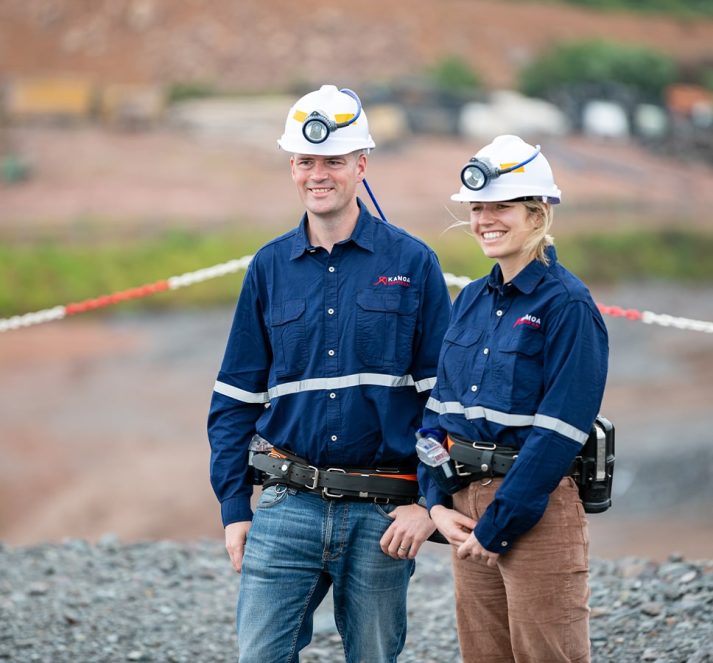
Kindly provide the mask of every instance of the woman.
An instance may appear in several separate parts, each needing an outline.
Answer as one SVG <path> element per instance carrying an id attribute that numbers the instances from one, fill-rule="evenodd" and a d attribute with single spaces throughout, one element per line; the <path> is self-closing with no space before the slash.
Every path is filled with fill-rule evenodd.
<path id="1" fill-rule="evenodd" d="M 538 148 L 515 136 L 503 135 L 479 151 L 461 171 L 462 188 L 451 199 L 470 204 L 470 228 L 485 255 L 497 261 L 489 275 L 469 284 L 455 301 L 439 362 L 437 383 L 428 402 L 421 433 L 447 442 L 452 458 L 460 461 L 461 487 L 452 497 L 438 487 L 424 464 L 418 470 L 433 522 L 453 546 L 457 622 L 463 661 L 523 661 L 547 663 L 590 660 L 588 629 L 588 530 L 584 512 L 572 474 L 573 463 L 599 411 L 607 374 L 608 342 L 605 325 L 585 284 L 559 264 L 549 231 L 560 194 L 549 164 Z"/>

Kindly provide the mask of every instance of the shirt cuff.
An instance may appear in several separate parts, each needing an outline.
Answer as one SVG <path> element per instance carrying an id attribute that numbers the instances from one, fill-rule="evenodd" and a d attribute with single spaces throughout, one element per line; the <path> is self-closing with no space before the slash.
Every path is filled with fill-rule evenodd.
<path id="1" fill-rule="evenodd" d="M 252 521 L 253 515 L 250 505 L 250 497 L 236 496 L 238 497 L 229 498 L 221 503 L 221 512 L 222 522 L 224 527 L 235 522 L 246 521 Z"/>
<path id="2" fill-rule="evenodd" d="M 425 494 L 426 507 L 430 513 L 432 507 L 436 505 L 441 505 L 452 509 L 452 497 L 441 491 L 433 484 L 430 484 L 427 489 L 426 496 Z"/>
<path id="3" fill-rule="evenodd" d="M 499 532 L 488 526 L 487 521 L 481 518 L 475 528 L 473 533 L 482 547 L 491 552 L 502 554 L 508 552 L 514 543 L 513 537 L 507 537 L 504 533 Z M 487 511 L 483 517 L 487 518 Z"/>

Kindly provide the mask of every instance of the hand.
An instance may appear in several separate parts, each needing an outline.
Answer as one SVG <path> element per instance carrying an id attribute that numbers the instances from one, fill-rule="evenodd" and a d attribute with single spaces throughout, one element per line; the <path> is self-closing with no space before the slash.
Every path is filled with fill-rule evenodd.
<path id="1" fill-rule="evenodd" d="M 229 524 L 225 528 L 225 546 L 230 558 L 232 565 L 236 572 L 241 573 L 242 563 L 247 536 L 251 526 L 251 521 L 241 521 Z"/>
<path id="2" fill-rule="evenodd" d="M 395 520 L 384 534 L 380 542 L 380 547 L 384 553 L 395 559 L 414 559 L 423 543 L 435 530 L 435 525 L 431 520 L 426 509 L 416 504 L 398 506 L 390 515 Z"/>
<path id="3" fill-rule="evenodd" d="M 482 547 L 482 546 L 474 535 L 468 537 L 468 540 L 459 546 L 456 553 L 459 559 L 465 559 L 469 557 L 475 561 L 480 560 L 484 560 L 489 567 L 495 567 L 501 554 L 492 552 Z"/>
<path id="4" fill-rule="evenodd" d="M 436 505 L 430 509 L 430 515 L 437 528 L 452 545 L 461 545 L 467 541 L 476 525 L 476 521 L 469 517 L 453 509 L 440 505 Z"/>

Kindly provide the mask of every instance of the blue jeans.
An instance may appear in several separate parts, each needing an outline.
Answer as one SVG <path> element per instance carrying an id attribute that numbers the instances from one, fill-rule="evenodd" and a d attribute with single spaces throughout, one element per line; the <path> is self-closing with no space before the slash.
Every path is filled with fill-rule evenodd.
<path id="1" fill-rule="evenodd" d="M 317 495 L 279 485 L 265 489 L 259 500 L 244 555 L 237 612 L 237 629 L 241 663 L 297 663 L 300 652 L 312 639 L 313 614 L 333 584 L 334 619 L 343 642 L 347 663 L 393 663 L 402 650 L 406 635 L 406 603 L 408 583 L 416 564 L 411 560 L 395 560 L 381 551 L 379 541 L 392 521 L 389 514 L 396 507 L 368 502 L 324 499 Z"/>

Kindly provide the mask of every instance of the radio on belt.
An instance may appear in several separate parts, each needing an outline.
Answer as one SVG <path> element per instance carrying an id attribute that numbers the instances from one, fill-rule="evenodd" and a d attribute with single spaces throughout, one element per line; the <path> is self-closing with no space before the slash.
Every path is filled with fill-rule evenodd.
<path id="1" fill-rule="evenodd" d="M 581 451 L 581 463 L 580 474 L 577 481 L 585 512 L 590 513 L 600 513 L 606 511 L 611 505 L 611 497 L 615 457 L 615 433 L 613 424 L 607 419 L 599 415 L 596 419 L 588 438 Z"/>

